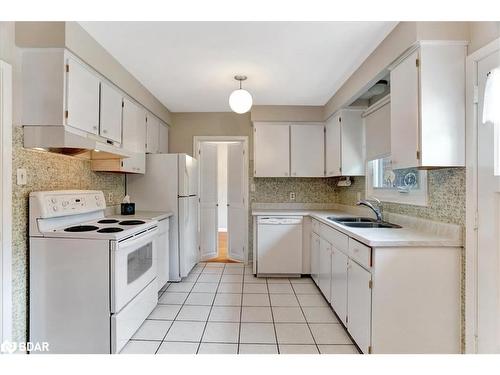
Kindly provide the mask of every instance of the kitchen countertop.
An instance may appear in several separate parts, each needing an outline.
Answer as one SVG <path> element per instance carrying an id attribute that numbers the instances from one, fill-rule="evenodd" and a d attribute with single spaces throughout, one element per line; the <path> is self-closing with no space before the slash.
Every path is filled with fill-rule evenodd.
<path id="1" fill-rule="evenodd" d="M 253 216 L 269 216 L 274 215 L 293 216 L 308 216 L 317 220 L 371 247 L 463 247 L 462 228 L 458 225 L 436 222 L 419 218 L 415 218 L 401 215 L 388 213 L 384 214 L 384 220 L 401 225 L 403 228 L 358 228 L 348 227 L 331 221 L 326 218 L 329 216 L 359 216 L 347 211 L 335 209 L 321 210 L 295 209 L 255 209 L 251 212 Z M 374 215 L 361 215 L 371 217 Z"/>

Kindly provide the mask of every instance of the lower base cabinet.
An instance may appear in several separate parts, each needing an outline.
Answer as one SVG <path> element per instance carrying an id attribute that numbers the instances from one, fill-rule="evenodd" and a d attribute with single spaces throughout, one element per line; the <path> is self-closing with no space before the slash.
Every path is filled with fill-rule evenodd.
<path id="1" fill-rule="evenodd" d="M 167 217 L 166 219 L 159 221 L 158 230 L 159 228 L 159 234 L 157 240 L 157 278 L 158 292 L 166 284 L 169 278 L 169 220 Z"/>
<path id="2" fill-rule="evenodd" d="M 310 246 L 311 252 L 311 259 L 310 263 L 311 269 L 311 277 L 316 284 L 317 285 L 319 285 L 319 263 L 320 243 L 320 239 L 319 235 L 313 232 L 312 234 L 311 232 L 311 242 Z"/>
<path id="3" fill-rule="evenodd" d="M 363 353 L 371 353 L 371 330 L 372 298 L 371 288 L 372 284 L 372 274 L 353 261 L 349 259 L 347 277 L 347 286 L 349 293 L 348 297 L 347 316 L 347 327 L 348 331 Z"/>
<path id="4" fill-rule="evenodd" d="M 331 303 L 332 307 L 335 311 L 343 324 L 347 327 L 347 323 L 348 283 L 348 257 L 344 253 L 333 247 L 332 250 L 332 258 L 331 263 L 332 267 L 331 290 Z"/>
<path id="5" fill-rule="evenodd" d="M 320 237 L 319 265 L 319 287 L 324 296 L 330 304 L 331 302 L 331 269 L 332 265 L 331 260 L 331 244 Z"/>

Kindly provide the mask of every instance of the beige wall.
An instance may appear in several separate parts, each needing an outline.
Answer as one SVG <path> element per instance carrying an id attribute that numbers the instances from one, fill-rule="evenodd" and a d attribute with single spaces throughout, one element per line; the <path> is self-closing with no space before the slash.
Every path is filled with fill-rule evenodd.
<path id="1" fill-rule="evenodd" d="M 251 135 L 252 131 L 251 122 L 249 113 L 243 114 L 238 114 L 231 112 L 197 112 L 195 113 L 172 113 L 173 126 L 171 126 L 169 133 L 169 152 L 174 153 L 186 153 L 192 156 L 193 150 L 193 136 L 249 136 L 249 142 L 250 158 L 253 154 L 252 139 Z"/>
<path id="2" fill-rule="evenodd" d="M 136 100 L 168 124 L 172 123 L 171 115 L 168 109 L 155 97 L 130 73 L 108 52 L 99 44 L 76 22 L 16 22 L 16 44 L 20 47 L 54 47 L 67 48 L 78 56 Z"/>
<path id="3" fill-rule="evenodd" d="M 275 121 L 314 122 L 319 122 L 323 121 L 323 106 L 299 106 L 269 105 L 254 105 L 251 110 L 251 119 L 253 122 L 258 121 Z"/>

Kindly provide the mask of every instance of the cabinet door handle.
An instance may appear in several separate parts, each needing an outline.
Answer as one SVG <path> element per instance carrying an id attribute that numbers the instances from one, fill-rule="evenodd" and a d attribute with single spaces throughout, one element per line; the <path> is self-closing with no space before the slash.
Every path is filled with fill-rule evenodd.
<path id="1" fill-rule="evenodd" d="M 107 130 L 103 129 L 103 134 L 107 134 Z"/>
<path id="2" fill-rule="evenodd" d="M 93 126 L 93 129 L 96 130 L 97 130 L 97 126 Z"/>

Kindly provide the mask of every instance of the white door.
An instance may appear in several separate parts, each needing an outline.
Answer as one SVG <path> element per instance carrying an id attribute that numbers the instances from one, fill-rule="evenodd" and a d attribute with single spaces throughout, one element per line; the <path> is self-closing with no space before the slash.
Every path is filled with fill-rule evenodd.
<path id="1" fill-rule="evenodd" d="M 310 244 L 311 252 L 311 276 L 314 282 L 319 286 L 319 267 L 320 239 L 319 235 L 313 232 L 312 234 L 311 232 L 311 246 Z"/>
<path id="2" fill-rule="evenodd" d="M 67 62 L 69 70 L 67 74 L 66 107 L 67 113 L 66 124 L 75 128 L 94 134 L 98 134 L 99 124 L 99 88 L 100 82 L 99 78 L 74 59 L 68 58 Z"/>
<path id="3" fill-rule="evenodd" d="M 199 152 L 200 162 L 199 160 L 200 174 L 199 198 L 200 214 L 199 224 L 200 226 L 200 255 L 202 260 L 205 260 L 216 257 L 218 253 L 218 243 L 217 239 L 218 227 L 218 191 L 217 180 L 218 172 L 217 143 L 201 142 Z"/>
<path id="4" fill-rule="evenodd" d="M 336 114 L 329 119 L 326 124 L 325 138 L 326 148 L 326 158 L 325 162 L 326 172 L 326 176 L 337 176 L 341 175 L 341 131 L 340 114 Z"/>
<path id="5" fill-rule="evenodd" d="M 116 142 L 121 143 L 122 141 L 122 108 L 123 98 L 120 92 L 107 83 L 103 81 L 100 88 L 100 117 L 99 134 L 103 137 Z"/>
<path id="6" fill-rule="evenodd" d="M 331 270 L 332 272 L 331 263 L 331 244 L 325 240 L 321 238 L 320 240 L 319 271 L 319 287 L 328 302 L 331 302 Z"/>
<path id="7" fill-rule="evenodd" d="M 496 52 L 478 63 L 478 83 L 480 96 L 478 110 L 478 179 L 477 183 L 478 205 L 477 256 L 477 332 L 478 338 L 477 347 L 478 353 L 500 353 L 500 241 L 498 236 L 500 225 L 500 176 L 494 176 L 494 161 L 500 146 L 500 124 L 482 123 L 484 92 L 486 77 L 489 71 L 500 66 L 500 52 Z"/>
<path id="8" fill-rule="evenodd" d="M 331 291 L 331 305 L 345 326 L 347 323 L 347 280 L 348 258 L 345 254 L 333 247 L 332 248 L 332 268 Z"/>
<path id="9" fill-rule="evenodd" d="M 366 270 L 353 261 L 349 260 L 348 271 L 348 318 L 347 327 L 349 332 L 363 353 L 368 353 L 371 342 L 371 273 Z"/>
<path id="10" fill-rule="evenodd" d="M 160 131 L 159 126 L 160 128 L 159 120 L 154 116 L 148 113 L 147 117 L 146 138 L 147 136 L 146 147 L 146 153 L 159 153 L 159 141 Z"/>
<path id="11" fill-rule="evenodd" d="M 254 177 L 289 177 L 290 162 L 289 131 L 290 126 L 286 124 L 258 123 L 254 123 Z"/>
<path id="12" fill-rule="evenodd" d="M 245 249 L 247 241 L 248 223 L 248 218 L 245 199 L 246 191 L 246 186 L 248 182 L 245 178 L 245 161 L 244 146 L 243 142 L 228 143 L 227 158 L 227 193 L 228 237 L 228 257 L 233 260 L 241 261 L 245 261 Z"/>
<path id="13" fill-rule="evenodd" d="M 162 123 L 160 123 L 159 130 L 159 153 L 168 153 L 168 126 Z"/>
<path id="14" fill-rule="evenodd" d="M 405 168 L 418 166 L 417 152 L 419 149 L 419 74 L 417 61 L 419 52 L 417 50 L 393 69 L 390 74 L 391 88 L 391 156 L 393 168 Z"/>
<path id="15" fill-rule="evenodd" d="M 323 124 L 315 124 L 307 125 L 290 125 L 291 162 L 291 177 L 323 177 L 325 173 L 325 156 L 324 152 L 325 128 Z"/>

